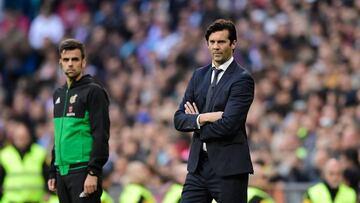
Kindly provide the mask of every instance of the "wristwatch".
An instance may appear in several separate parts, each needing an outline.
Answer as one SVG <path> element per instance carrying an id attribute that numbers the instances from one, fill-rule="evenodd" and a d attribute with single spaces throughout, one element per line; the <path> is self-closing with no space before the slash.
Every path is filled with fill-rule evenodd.
<path id="1" fill-rule="evenodd" d="M 89 170 L 88 173 L 90 176 L 97 176 L 93 171 Z"/>

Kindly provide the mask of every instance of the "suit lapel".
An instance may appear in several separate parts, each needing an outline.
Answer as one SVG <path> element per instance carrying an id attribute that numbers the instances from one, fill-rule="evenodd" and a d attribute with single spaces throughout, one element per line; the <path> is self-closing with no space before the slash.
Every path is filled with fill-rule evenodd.
<path id="1" fill-rule="evenodd" d="M 201 103 L 202 105 L 200 107 L 200 112 L 204 112 L 205 111 L 206 99 L 207 92 L 209 87 L 211 83 L 211 79 L 212 71 L 211 66 L 210 64 L 207 68 L 206 73 L 203 78 L 202 80 L 201 91 Z"/>
<path id="2" fill-rule="evenodd" d="M 226 83 L 230 81 L 230 77 L 231 78 L 233 74 L 232 73 L 236 70 L 237 66 L 237 64 L 234 60 L 229 66 L 228 68 L 220 79 L 217 85 L 216 86 L 215 91 L 213 97 L 213 99 L 211 101 L 211 107 L 210 109 L 212 110 L 214 103 L 217 97 L 217 95 L 221 90 L 222 92 L 223 87 Z"/>
<path id="3" fill-rule="evenodd" d="M 235 59 L 229 66 L 228 68 L 218 82 L 216 86 L 216 89 L 214 95 L 216 95 L 219 90 L 220 92 L 225 83 L 228 82 L 233 74 L 232 74 L 235 70 L 237 67 L 237 63 L 236 65 Z"/>

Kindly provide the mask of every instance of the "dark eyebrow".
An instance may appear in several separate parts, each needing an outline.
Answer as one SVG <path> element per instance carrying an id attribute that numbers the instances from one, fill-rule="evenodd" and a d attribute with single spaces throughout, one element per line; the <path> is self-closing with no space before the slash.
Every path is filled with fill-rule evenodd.
<path id="1" fill-rule="evenodd" d="M 221 42 L 222 43 L 227 41 L 225 40 L 209 40 L 209 42 Z"/>
<path id="2" fill-rule="evenodd" d="M 62 60 L 71 60 L 69 59 L 74 60 L 80 60 L 80 57 L 63 57 Z"/>

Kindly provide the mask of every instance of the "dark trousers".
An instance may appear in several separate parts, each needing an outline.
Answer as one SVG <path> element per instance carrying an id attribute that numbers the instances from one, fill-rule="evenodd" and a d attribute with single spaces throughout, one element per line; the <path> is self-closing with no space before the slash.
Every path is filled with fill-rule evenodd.
<path id="1" fill-rule="evenodd" d="M 57 190 L 57 194 L 59 198 L 60 203 L 101 203 L 100 198 L 102 194 L 102 189 L 100 177 L 98 180 L 98 186 L 96 191 L 88 196 L 89 197 L 79 197 L 80 193 L 83 191 L 84 185 L 85 180 L 87 176 L 87 170 L 85 169 L 76 169 L 70 171 L 69 174 L 62 176 L 59 175 L 61 174 L 57 174 L 56 182 Z"/>
<path id="2" fill-rule="evenodd" d="M 181 203 L 211 203 L 213 198 L 219 203 L 247 203 L 248 174 L 243 174 L 223 177 L 217 176 L 210 165 L 206 152 L 201 152 L 201 155 L 198 167 L 195 173 L 188 173 L 185 182 L 182 193 Z"/>

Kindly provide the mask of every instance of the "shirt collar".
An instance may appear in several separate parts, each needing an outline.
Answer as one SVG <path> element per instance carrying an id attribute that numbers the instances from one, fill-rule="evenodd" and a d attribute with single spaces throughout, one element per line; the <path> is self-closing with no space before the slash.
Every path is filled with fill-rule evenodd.
<path id="1" fill-rule="evenodd" d="M 232 55 L 231 58 L 224 63 L 220 65 L 217 69 L 220 69 L 224 71 L 222 72 L 225 72 L 229 66 L 233 61 L 234 59 Z M 214 63 L 213 65 L 212 63 L 212 67 L 215 67 Z"/>

